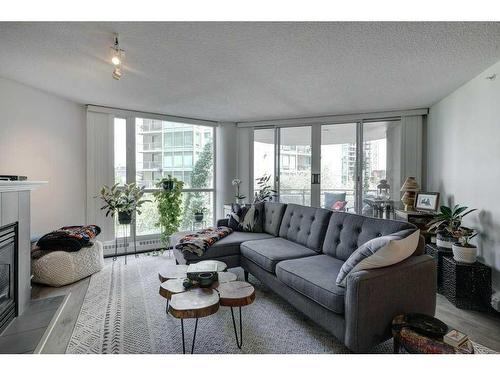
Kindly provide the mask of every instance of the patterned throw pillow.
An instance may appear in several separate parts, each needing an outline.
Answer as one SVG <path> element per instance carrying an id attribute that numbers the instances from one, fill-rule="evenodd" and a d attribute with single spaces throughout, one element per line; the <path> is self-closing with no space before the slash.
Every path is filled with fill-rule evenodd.
<path id="1" fill-rule="evenodd" d="M 262 203 L 255 204 L 249 205 L 244 205 L 232 204 L 232 210 L 228 222 L 228 227 L 236 231 L 247 232 L 254 232 L 259 233 L 263 231 L 263 223 L 262 225 L 264 204 Z"/>
<path id="2" fill-rule="evenodd" d="M 344 287 L 346 286 L 347 276 L 351 273 L 359 270 L 386 267 L 400 262 L 411 256 L 415 251 L 418 246 L 420 231 L 413 229 L 407 229 L 382 237 L 377 237 L 361 245 L 357 250 L 353 252 L 342 266 L 336 280 L 337 285 Z"/>
<path id="3" fill-rule="evenodd" d="M 344 211 L 347 204 L 347 201 L 337 201 L 332 205 L 331 209 L 335 211 Z"/>

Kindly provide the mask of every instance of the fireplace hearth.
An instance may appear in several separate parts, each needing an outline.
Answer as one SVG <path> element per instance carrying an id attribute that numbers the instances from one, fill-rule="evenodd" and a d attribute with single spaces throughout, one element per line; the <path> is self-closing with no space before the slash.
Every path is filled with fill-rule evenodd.
<path id="1" fill-rule="evenodd" d="M 18 270 L 18 222 L 0 227 L 0 332 L 2 332 L 14 317 L 18 315 L 18 278 L 17 274 Z"/>

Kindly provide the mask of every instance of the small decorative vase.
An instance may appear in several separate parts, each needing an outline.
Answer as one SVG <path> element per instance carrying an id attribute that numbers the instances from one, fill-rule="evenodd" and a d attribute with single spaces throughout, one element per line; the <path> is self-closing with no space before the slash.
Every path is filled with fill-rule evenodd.
<path id="1" fill-rule="evenodd" d="M 476 247 L 471 245 L 467 246 L 464 246 L 459 243 L 454 243 L 452 247 L 453 254 L 453 258 L 458 262 L 469 263 L 475 263 L 477 258 L 477 249 Z"/>
<path id="2" fill-rule="evenodd" d="M 122 211 L 124 212 L 118 212 L 118 220 L 119 224 L 124 225 L 130 224 L 132 220 L 132 213 L 127 211 Z"/>
<path id="3" fill-rule="evenodd" d="M 438 233 L 436 237 L 436 244 L 438 247 L 449 248 L 447 249 L 452 249 L 453 244 L 456 243 L 457 239 L 451 236 L 447 236 L 443 234 L 439 233 Z"/>
<path id="4" fill-rule="evenodd" d="M 194 218 L 196 222 L 202 222 L 204 217 L 204 216 L 203 212 L 198 212 L 194 214 Z"/>

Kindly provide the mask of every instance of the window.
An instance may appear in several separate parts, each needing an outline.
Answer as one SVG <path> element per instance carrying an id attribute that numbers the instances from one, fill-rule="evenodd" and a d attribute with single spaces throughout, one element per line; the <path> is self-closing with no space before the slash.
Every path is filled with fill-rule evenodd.
<path id="1" fill-rule="evenodd" d="M 271 176 L 270 181 L 274 187 L 275 173 L 275 155 L 274 157 L 275 149 L 275 129 L 254 129 L 254 142 L 253 146 L 254 164 L 253 170 L 254 184 L 254 194 L 257 188 L 255 179 L 262 177 L 266 175 Z"/>
<path id="2" fill-rule="evenodd" d="M 208 126 L 196 125 L 157 120 L 156 126 L 147 126 L 148 132 L 144 132 L 144 126 L 149 120 L 136 117 L 135 121 L 136 129 L 136 156 L 136 181 L 138 185 L 145 186 L 146 190 L 153 202 L 146 204 L 141 215 L 137 216 L 137 235 L 149 235 L 159 233 L 159 228 L 154 225 L 158 219 L 155 202 L 152 193 L 156 188 L 155 184 L 164 176 L 170 175 L 184 182 L 184 188 L 191 191 L 183 193 L 183 199 L 184 205 L 181 230 L 191 229 L 194 218 L 194 211 L 199 208 L 206 208 L 205 219 L 207 225 L 213 225 L 214 183 L 214 127 Z M 154 170 L 148 169 L 149 166 L 155 167 Z"/>

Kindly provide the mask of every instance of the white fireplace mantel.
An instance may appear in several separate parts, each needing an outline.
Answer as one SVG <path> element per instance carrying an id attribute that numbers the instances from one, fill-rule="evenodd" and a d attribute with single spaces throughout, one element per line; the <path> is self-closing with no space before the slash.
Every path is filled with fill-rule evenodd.
<path id="1" fill-rule="evenodd" d="M 22 181 L 4 181 L 0 180 L 0 193 L 4 192 L 21 191 L 30 191 L 38 188 L 49 183 L 46 181 L 32 181 L 28 180 Z"/>

